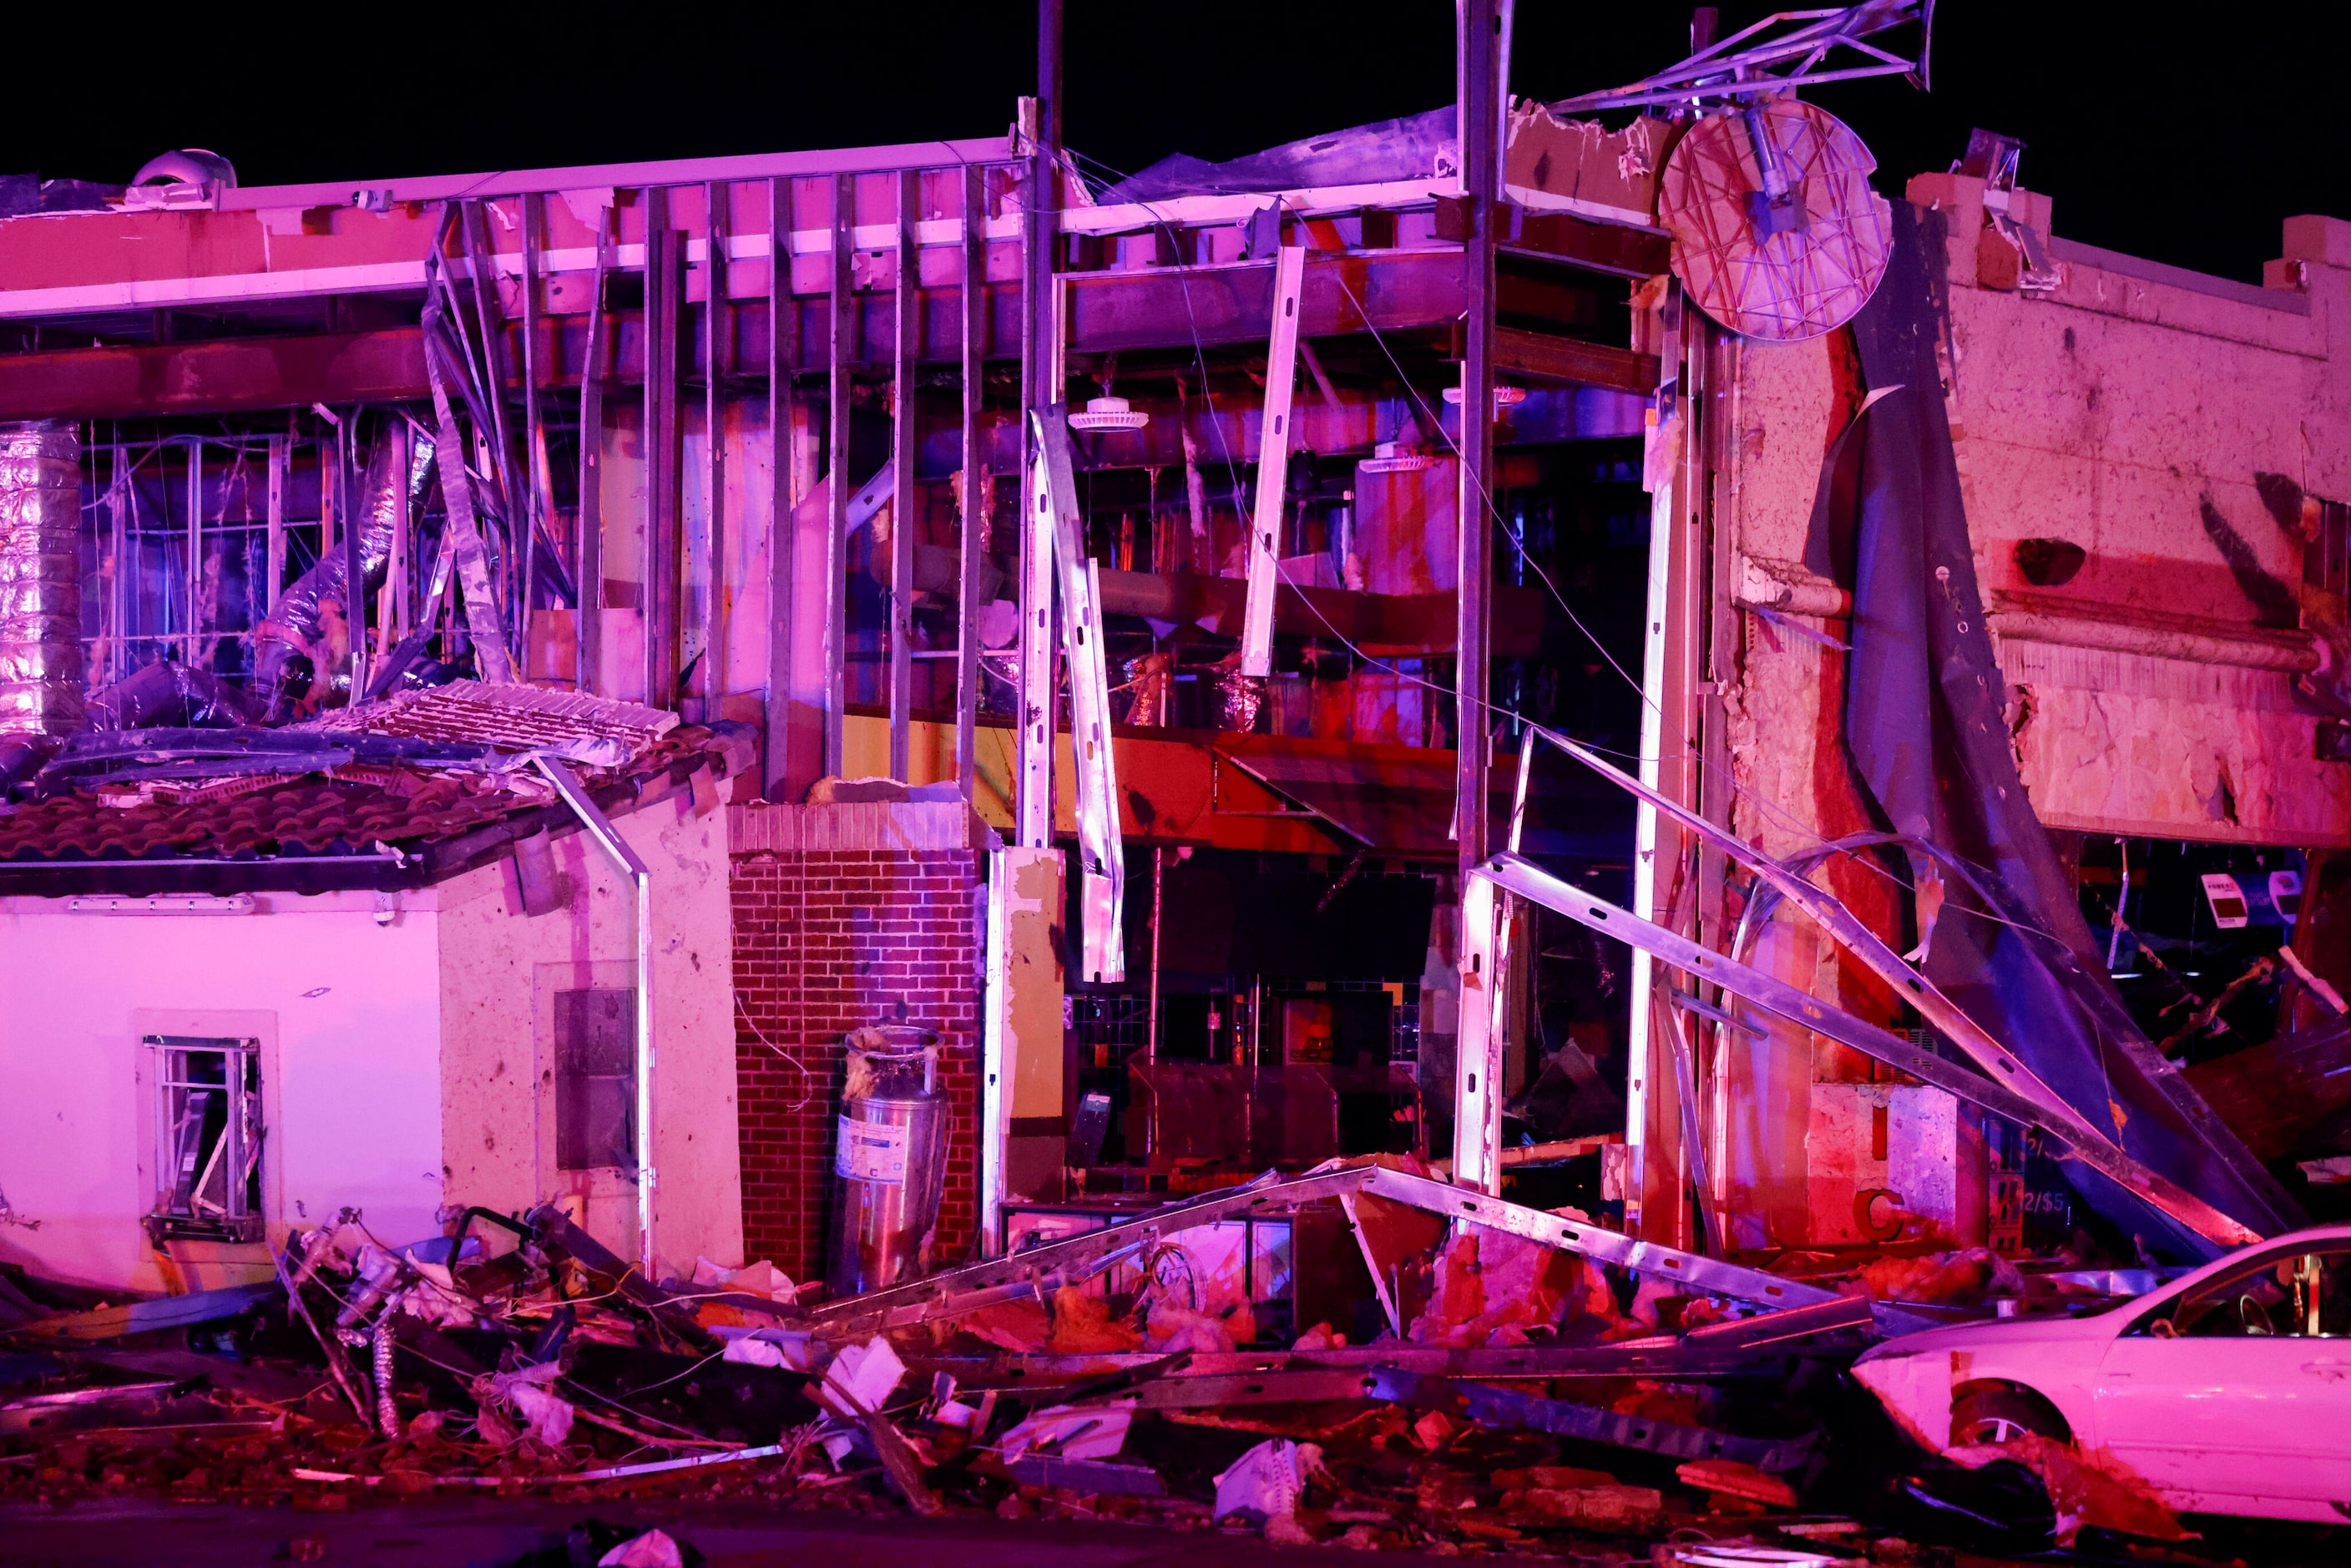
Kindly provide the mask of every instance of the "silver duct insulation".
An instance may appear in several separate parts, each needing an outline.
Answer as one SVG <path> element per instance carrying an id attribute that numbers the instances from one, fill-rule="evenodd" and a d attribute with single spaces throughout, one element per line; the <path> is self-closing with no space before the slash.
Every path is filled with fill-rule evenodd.
<path id="1" fill-rule="evenodd" d="M 63 737 L 83 727 L 86 695 L 84 653 L 81 643 L 78 545 L 80 486 L 78 435 L 74 426 L 50 422 L 0 424 L 0 737 Z"/>
<path id="2" fill-rule="evenodd" d="M 237 727 L 249 723 L 243 694 L 209 672 L 181 664 L 161 662 L 144 666 L 120 681 L 92 693 L 87 703 L 88 728 L 92 731 L 108 732 L 157 727 Z"/>
<path id="3" fill-rule="evenodd" d="M 364 601 L 355 611 L 347 586 L 349 564 L 347 546 L 340 538 L 328 554 L 280 594 L 256 632 L 254 672 L 249 686 L 251 707 L 267 722 L 284 720 L 291 703 L 315 681 L 333 679 L 337 666 L 348 662 L 350 627 L 365 625 Z M 411 434 L 402 421 L 388 417 L 377 431 L 371 451 L 353 523 L 359 530 L 363 594 L 374 591 L 384 582 L 392 541 L 415 480 L 429 476 L 430 444 L 420 443 L 414 464 L 408 461 Z M 330 604 L 346 627 L 338 638 L 328 637 L 323 607 Z"/>

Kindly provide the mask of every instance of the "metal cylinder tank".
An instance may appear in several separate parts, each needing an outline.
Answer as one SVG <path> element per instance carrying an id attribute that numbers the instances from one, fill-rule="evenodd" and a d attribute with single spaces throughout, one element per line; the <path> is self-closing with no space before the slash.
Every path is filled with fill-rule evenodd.
<path id="1" fill-rule="evenodd" d="M 917 1278 L 924 1268 L 924 1254 L 939 1214 L 946 1166 L 946 1097 L 937 1085 L 937 1034 L 906 1026 L 855 1030 L 846 1039 L 850 1067 L 837 1130 L 834 1209 L 827 1283 L 835 1298 L 880 1289 Z"/>
<path id="2" fill-rule="evenodd" d="M 80 474 L 78 434 L 70 423 L 39 422 L 0 424 L 0 737 L 63 737 L 82 728 L 87 694 L 80 622 L 79 557 Z"/>

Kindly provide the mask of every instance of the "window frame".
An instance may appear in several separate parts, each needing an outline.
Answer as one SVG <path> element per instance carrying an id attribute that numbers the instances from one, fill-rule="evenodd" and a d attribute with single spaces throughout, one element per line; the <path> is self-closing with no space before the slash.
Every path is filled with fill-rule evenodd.
<path id="1" fill-rule="evenodd" d="M 553 1167 L 559 1176 L 636 1170 L 637 1061 L 634 1038 L 635 988 L 590 984 L 560 987 L 550 993 L 552 1016 Z M 610 998 L 626 1031 L 614 1054 L 619 1071 L 580 1071 L 569 1063 L 589 1049 L 587 1041 L 566 1036 L 567 998 L 583 998 L 573 1005 L 583 1009 L 592 1004 L 587 998 Z M 572 1164 L 565 1155 L 582 1151 L 567 1147 L 567 1130 L 582 1144 L 591 1143 L 589 1127 L 569 1128 L 567 1108 L 585 1110 L 592 1096 L 589 1086 L 598 1082 L 617 1084 L 622 1123 L 616 1145 L 600 1151 L 616 1157 L 582 1164 Z"/>
<path id="2" fill-rule="evenodd" d="M 2199 1343 L 2236 1339 L 2351 1339 L 2351 1335 L 2309 1334 L 2198 1334 L 2183 1332 L 2162 1337 L 2152 1333 L 2155 1322 L 2175 1322 L 2179 1310 L 2189 1301 L 2229 1290 L 2238 1284 L 2271 1272 L 2281 1263 L 2305 1256 L 2336 1254 L 2351 1260 L 2351 1238 L 2325 1238 L 2279 1246 L 2255 1258 L 2237 1260 L 2233 1267 L 2221 1270 L 2171 1294 L 2141 1313 L 2124 1330 L 2122 1337 L 2196 1339 Z"/>
<path id="3" fill-rule="evenodd" d="M 259 1037 L 248 1035 L 200 1035 L 153 1031 L 141 1036 L 152 1070 L 153 1189 L 143 1222 L 152 1243 L 159 1248 L 168 1241 L 260 1242 L 266 1236 L 267 1121 Z M 185 1208 L 177 1207 L 178 1172 L 204 1149 L 188 1150 L 180 1140 L 186 1093 L 225 1092 L 221 1128 L 190 1184 Z M 197 1052 L 224 1057 L 220 1082 L 200 1082 L 188 1069 L 184 1058 Z M 216 1217 L 202 1213 L 214 1165 L 243 1170 L 241 1178 L 223 1177 L 221 1204 Z"/>

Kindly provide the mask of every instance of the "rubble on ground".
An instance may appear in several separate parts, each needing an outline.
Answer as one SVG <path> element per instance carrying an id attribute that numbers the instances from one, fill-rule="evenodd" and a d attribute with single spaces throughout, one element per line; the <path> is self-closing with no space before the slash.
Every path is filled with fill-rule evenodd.
<path id="1" fill-rule="evenodd" d="M 652 1285 L 552 1206 L 520 1216 L 453 1211 L 441 1236 L 389 1245 L 355 1215 L 287 1239 L 275 1281 L 131 1303 L 21 1276 L 0 1276 L 0 1499 L 49 1502 L 130 1495 L 341 1509 L 444 1491 L 575 1500 L 751 1498 L 784 1506 L 933 1514 L 1120 1519 L 1372 1549 L 1590 1552 L 1640 1557 L 1659 1539 L 1804 1551 L 1850 1527 L 1873 1495 L 1827 1462 L 1855 1416 L 1836 1396 L 1846 1363 L 1884 1332 L 1872 1315 L 1907 1300 L 1970 1310 L 2022 1282 L 2011 1262 L 1963 1254 L 1844 1260 L 1843 1281 L 1776 1309 L 1602 1260 L 1621 1237 L 1572 1213 L 1581 1253 L 1520 1233 L 1558 1218 L 1484 1198 L 1486 1219 L 1432 1230 L 1416 1268 L 1395 1270 L 1395 1327 L 1361 1344 L 1327 1324 L 1262 1338 L 1249 1305 L 1158 1268 L 1113 1291 L 1109 1263 L 1183 1252 L 1186 1206 L 865 1298 L 824 1301 L 761 1260 L 739 1270 L 701 1260 L 690 1279 Z M 2177 1534 L 2106 1476 L 2038 1450 L 1980 1455 L 2044 1476 L 2060 1525 Z M 1384 1165 L 1350 1191 L 1357 1207 L 1409 1207 L 1458 1188 Z M 1725 1288 L 1761 1296 L 1771 1275 L 1717 1263 Z M 1788 1264 L 1819 1285 L 1823 1259 L 1792 1254 Z M 1356 1231 L 1367 1254 L 1402 1231 Z"/>

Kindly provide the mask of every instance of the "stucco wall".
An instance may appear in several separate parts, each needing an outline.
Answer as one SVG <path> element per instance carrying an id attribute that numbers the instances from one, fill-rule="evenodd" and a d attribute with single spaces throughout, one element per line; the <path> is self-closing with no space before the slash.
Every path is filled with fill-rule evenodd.
<path id="1" fill-rule="evenodd" d="M 514 1211 L 548 1200 L 578 1199 L 589 1230 L 624 1259 L 637 1256 L 636 1186 L 624 1170 L 560 1171 L 557 1166 L 553 996 L 563 989 L 633 988 L 632 892 L 581 832 L 556 839 L 553 857 L 572 894 L 564 907 L 535 917 L 524 915 L 510 860 L 444 883 L 438 954 L 444 1052 L 441 1110 L 448 1201 Z M 726 810 L 695 811 L 693 792 L 682 791 L 616 819 L 616 827 L 653 872 L 656 1070 L 656 1251 L 662 1271 L 689 1274 L 697 1255 L 739 1264 L 742 1243 Z"/>
<path id="2" fill-rule="evenodd" d="M 11 1218 L 0 1221 L 0 1258 L 59 1280 L 152 1291 L 199 1287 L 269 1270 L 259 1249 L 176 1243 L 171 1268 L 152 1253 L 139 1222 L 155 1198 L 148 1033 L 253 1036 L 261 1041 L 265 1118 L 264 1208 L 272 1242 L 354 1207 L 374 1234 L 392 1243 L 434 1234 L 444 1202 L 517 1210 L 546 1199 L 579 1197 L 590 1230 L 625 1257 L 636 1254 L 635 1189 L 622 1172 L 560 1173 L 555 1167 L 551 1024 L 556 990 L 633 984 L 629 892 L 580 834 L 556 841 L 557 865 L 580 895 L 552 915 L 524 916 L 509 861 L 393 899 L 386 920 L 375 894 L 256 894 L 254 915 L 120 915 L 72 913 L 66 899 L 0 897 L 0 1185 Z M 689 1270 L 696 1255 L 741 1261 L 726 812 L 695 813 L 689 790 L 618 819 L 622 832 L 653 870 L 659 1111 L 657 1239 L 664 1269 Z"/>
<path id="3" fill-rule="evenodd" d="M 2295 288 L 2194 279 L 2129 259 L 2069 248 L 2064 284 L 2047 295 L 1980 287 L 1957 240 L 1951 284 L 1955 435 L 1980 583 L 2012 694 L 2015 743 L 2023 779 L 2044 821 L 2072 829 L 2316 846 L 2351 843 L 2351 766 L 2315 759 L 2316 710 L 2294 695 L 2292 673 L 2130 651 L 2133 632 L 2170 632 L 2293 646 L 2305 540 L 2262 505 L 2256 476 L 2275 474 L 2327 500 L 2351 497 L 2351 225 L 2296 218 L 2283 237 Z M 1853 410 L 1832 339 L 1807 345 L 1749 348 L 1739 357 L 1722 497 L 1741 558 L 1741 586 L 1796 576 L 1824 447 Z M 1744 782 L 1801 818 L 1829 803 L 1819 749 L 1835 739 L 1821 698 L 1836 694 L 1839 657 L 1748 618 L 1737 749 Z M 2070 581 L 2035 586 L 2018 566 L 2015 548 L 2025 539 L 2064 539 L 2087 553 Z M 1973 217 L 1963 188 L 1944 214 L 1959 231 Z M 1913 183 L 1913 195 L 1949 194 L 1940 176 Z M 1750 826 L 1768 839 L 1785 830 L 1751 810 Z"/>
<path id="4" fill-rule="evenodd" d="M 379 923 L 373 894 L 256 894 L 261 914 L 125 916 L 69 913 L 65 900 L 0 897 L 0 1186 L 16 1221 L 0 1224 L 0 1258 L 59 1280 L 152 1290 L 218 1282 L 218 1273 L 189 1257 L 188 1279 L 170 1279 L 137 1222 L 153 1205 L 151 1079 L 142 1033 L 252 1035 L 261 1040 L 266 1133 L 264 1207 L 272 1240 L 355 1206 L 375 1233 L 392 1242 L 431 1234 L 443 1197 L 438 1059 L 441 999 L 434 980 L 439 922 L 430 893 L 402 895 L 388 924 Z"/>
<path id="5" fill-rule="evenodd" d="M 2040 601 L 2091 619 L 2191 618 L 2244 631 L 2294 625 L 2305 541 L 2262 506 L 2255 476 L 2279 474 L 2322 497 L 2351 499 L 2351 271 L 2313 261 L 2303 290 L 2262 290 L 2274 307 L 2204 294 L 2074 260 L 2051 300 L 1971 287 L 1952 291 L 1971 525 L 1983 581 L 1995 604 Z M 2351 843 L 2351 768 L 2314 757 L 2315 712 L 2294 696 L 2290 674 L 2105 651 L 2053 647 L 2003 638 L 2002 664 L 2020 697 L 2015 735 L 2024 779 L 2045 821 L 2071 828 L 2304 845 Z M 2064 585 L 2035 590 L 2015 565 L 2014 545 L 2028 538 L 2064 538 L 2089 552 L 2080 573 Z"/>

